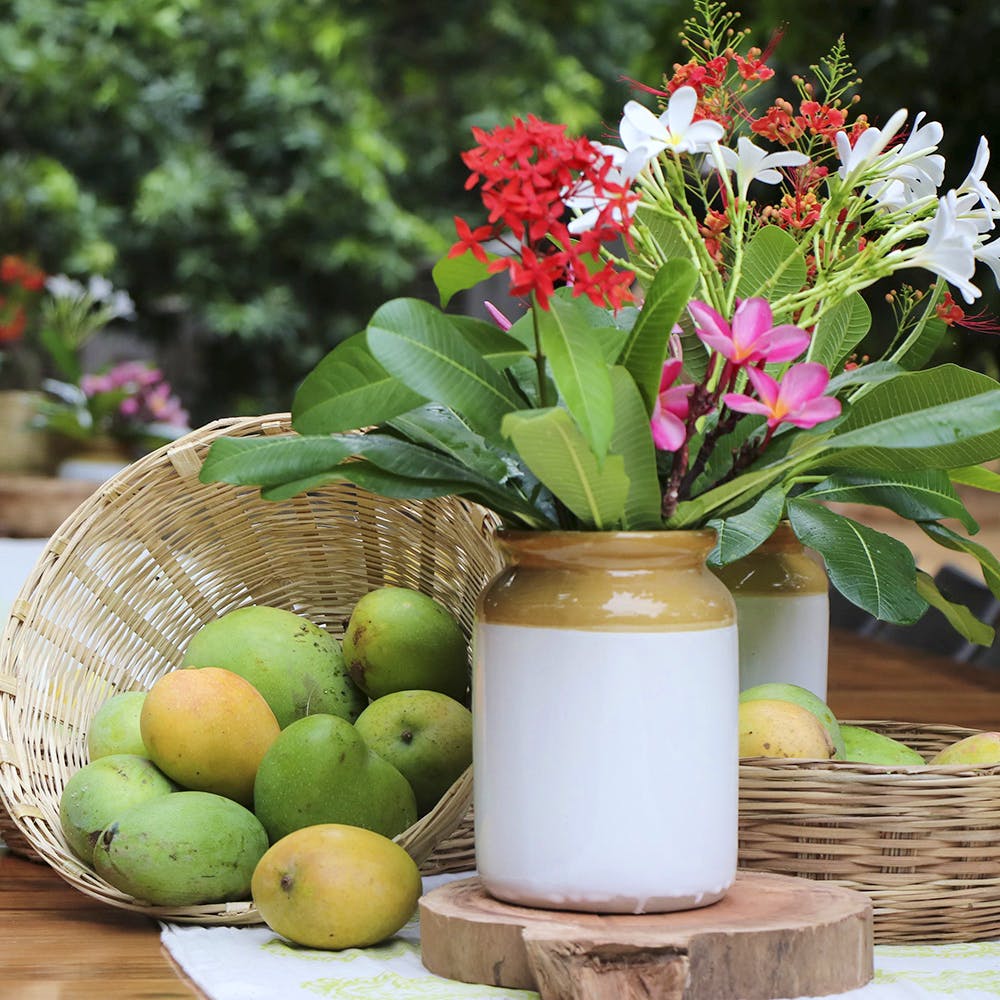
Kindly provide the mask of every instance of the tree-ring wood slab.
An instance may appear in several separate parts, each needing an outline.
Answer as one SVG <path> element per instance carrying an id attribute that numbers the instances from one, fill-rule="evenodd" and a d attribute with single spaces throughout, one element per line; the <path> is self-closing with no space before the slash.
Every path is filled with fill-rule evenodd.
<path id="1" fill-rule="evenodd" d="M 419 901 L 423 965 L 434 974 L 465 982 L 539 991 L 543 1000 L 767 1000 L 839 993 L 865 985 L 873 976 L 872 901 L 864 894 L 821 882 L 760 872 L 741 871 L 725 898 L 707 907 L 674 913 L 639 915 L 603 915 L 519 907 L 492 898 L 477 877 L 456 881 L 429 892 Z"/>

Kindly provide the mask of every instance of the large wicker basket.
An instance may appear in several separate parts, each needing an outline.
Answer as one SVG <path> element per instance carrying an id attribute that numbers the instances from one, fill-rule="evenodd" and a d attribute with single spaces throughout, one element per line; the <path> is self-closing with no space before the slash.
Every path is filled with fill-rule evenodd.
<path id="1" fill-rule="evenodd" d="M 873 901 L 875 941 L 879 943 L 918 941 L 971 941 L 1000 936 L 1000 765 L 974 768 L 960 765 L 891 768 L 845 763 L 753 759 L 740 764 L 740 867 L 828 881 L 866 893 Z M 907 743 L 926 757 L 974 731 L 953 726 L 877 721 L 856 722 Z"/>
<path id="2" fill-rule="evenodd" d="M 385 500 L 348 484 L 335 484 L 278 504 L 261 500 L 258 490 L 198 482 L 199 469 L 208 445 L 219 436 L 255 436 L 290 432 L 287 414 L 220 421 L 189 434 L 118 473 L 71 514 L 50 539 L 13 606 L 0 643 L 0 830 L 10 849 L 49 864 L 78 889 L 112 905 L 164 919 L 201 923 L 253 923 L 259 919 L 250 901 L 182 908 L 151 907 L 114 889 L 72 855 L 60 830 L 57 804 L 66 779 L 87 761 L 86 736 L 89 719 L 112 692 L 147 688 L 164 673 L 178 666 L 187 642 L 202 624 L 233 608 L 251 603 L 276 605 L 303 614 L 339 637 L 356 601 L 370 589 L 387 584 L 417 588 L 447 605 L 470 635 L 478 593 L 502 564 L 491 538 L 496 519 L 480 507 L 455 498 L 409 501 Z M 472 868 L 471 767 L 431 813 L 397 838 L 427 873 Z"/>

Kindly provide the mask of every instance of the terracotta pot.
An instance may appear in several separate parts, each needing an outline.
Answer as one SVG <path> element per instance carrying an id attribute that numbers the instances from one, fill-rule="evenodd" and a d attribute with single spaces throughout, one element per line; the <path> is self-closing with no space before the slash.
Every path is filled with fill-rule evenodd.
<path id="1" fill-rule="evenodd" d="M 734 603 L 727 589 L 704 567 L 713 532 L 500 532 L 498 542 L 508 564 L 481 595 L 474 637 L 473 698 L 474 734 L 474 805 L 477 867 L 488 891 L 500 899 L 525 905 L 609 913 L 661 912 L 704 906 L 722 897 L 735 877 L 738 827 L 737 640 Z"/>
<path id="2" fill-rule="evenodd" d="M 717 569 L 716 573 L 732 592 L 738 612 L 741 690 L 767 682 L 790 683 L 805 687 L 825 701 L 827 694 L 829 627 L 828 578 L 820 558 L 801 544 L 788 523 L 782 522 L 771 537 L 749 556 Z"/>

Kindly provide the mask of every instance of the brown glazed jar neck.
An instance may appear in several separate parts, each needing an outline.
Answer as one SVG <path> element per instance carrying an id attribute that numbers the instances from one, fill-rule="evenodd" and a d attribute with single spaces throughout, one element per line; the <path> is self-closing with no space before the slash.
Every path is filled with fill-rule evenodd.
<path id="1" fill-rule="evenodd" d="M 478 615 L 483 623 L 528 625 L 608 631 L 672 631 L 723 627 L 735 623 L 735 606 L 728 591 L 707 568 L 704 561 L 716 541 L 713 531 L 599 532 L 530 532 L 498 531 L 496 540 L 508 564 L 481 596 Z"/>
<path id="2" fill-rule="evenodd" d="M 735 593 L 779 595 L 783 594 L 798 595 L 827 593 L 828 579 L 820 557 L 803 546 L 787 521 L 782 521 L 772 535 L 753 552 L 741 559 L 722 567 L 714 568 L 713 572 Z"/>

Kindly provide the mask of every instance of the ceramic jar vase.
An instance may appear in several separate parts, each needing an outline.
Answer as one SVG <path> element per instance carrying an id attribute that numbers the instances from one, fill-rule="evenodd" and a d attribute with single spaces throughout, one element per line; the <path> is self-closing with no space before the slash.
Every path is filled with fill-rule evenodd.
<path id="1" fill-rule="evenodd" d="M 477 868 L 487 890 L 497 898 L 522 905 L 610 913 L 662 912 L 703 906 L 722 898 L 736 875 L 738 817 L 738 758 L 737 735 L 738 649 L 733 597 L 704 564 L 714 542 L 713 532 L 538 532 L 500 532 L 497 539 L 508 564 L 481 595 L 474 637 L 473 696 L 474 738 L 474 804 Z"/>
<path id="2" fill-rule="evenodd" d="M 732 592 L 738 612 L 741 690 L 767 682 L 792 683 L 806 688 L 826 700 L 829 635 L 829 609 L 828 578 L 820 560 L 799 542 L 788 523 L 782 522 L 772 536 L 753 553 L 714 571 Z"/>

